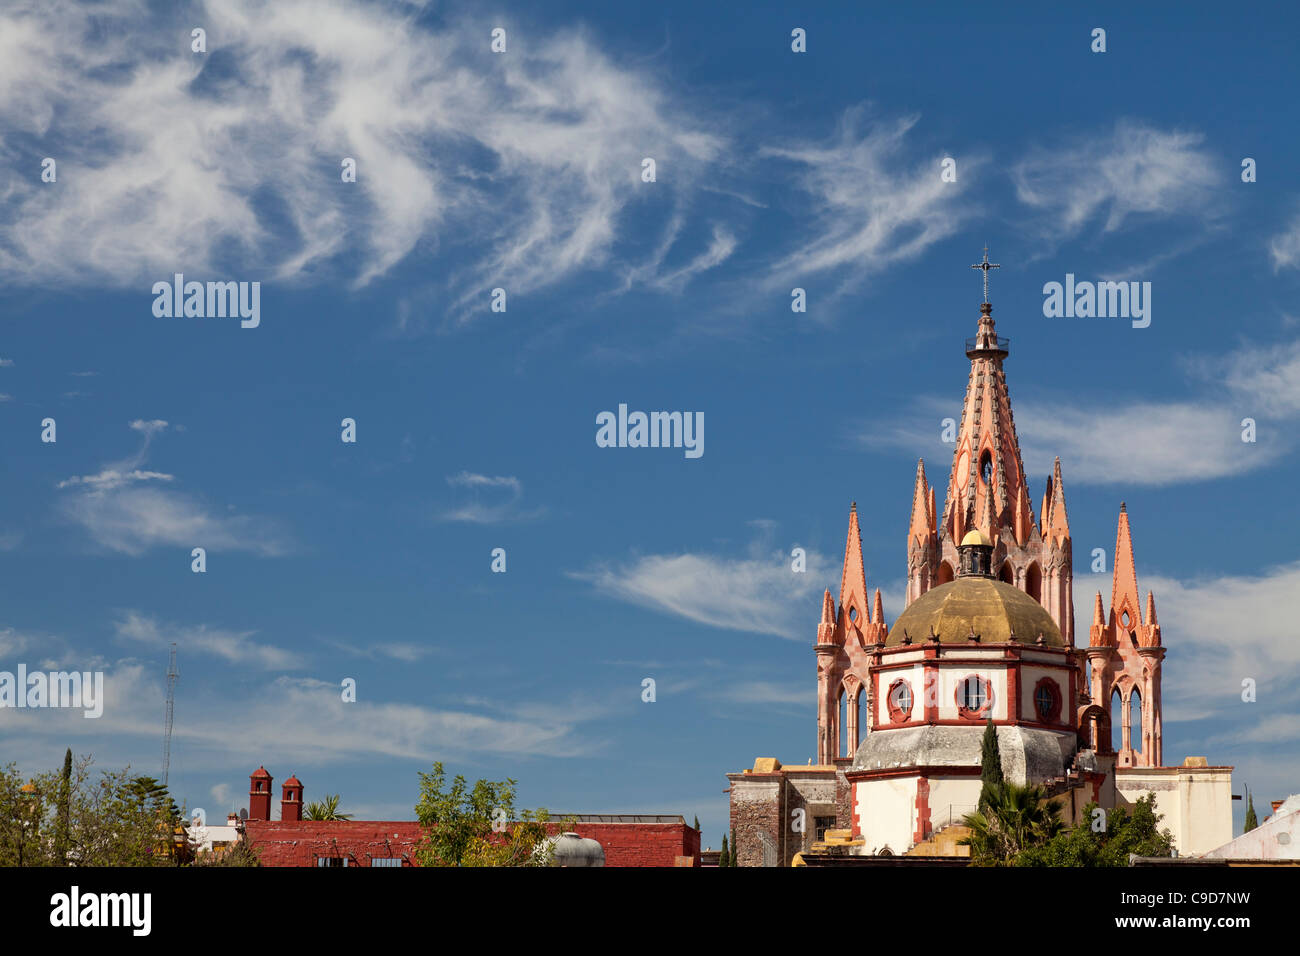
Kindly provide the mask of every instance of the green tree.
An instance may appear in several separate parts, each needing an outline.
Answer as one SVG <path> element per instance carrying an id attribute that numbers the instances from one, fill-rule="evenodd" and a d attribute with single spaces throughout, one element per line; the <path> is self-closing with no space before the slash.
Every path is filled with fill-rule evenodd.
<path id="1" fill-rule="evenodd" d="M 1258 821 L 1255 809 L 1253 805 L 1253 794 L 1248 796 L 1248 805 L 1245 817 L 1244 824 L 1243 833 L 1249 832 L 1258 826 Z"/>
<path id="2" fill-rule="evenodd" d="M 308 803 L 304 809 L 304 819 L 316 821 L 351 821 L 351 814 L 337 812 L 340 799 L 339 795 L 335 794 L 326 796 L 323 801 L 315 801 Z"/>
<path id="3" fill-rule="evenodd" d="M 700 830 L 700 826 L 697 814 L 694 818 L 694 823 L 693 827 L 698 833 Z"/>
<path id="4" fill-rule="evenodd" d="M 718 867 L 727 867 L 731 865 L 728 844 L 728 837 L 724 834 L 720 853 Z"/>
<path id="5" fill-rule="evenodd" d="M 1027 849 L 1048 842 L 1063 828 L 1058 816 L 1060 802 L 1047 800 L 1045 789 L 1037 786 L 1021 786 L 1009 781 L 994 785 L 985 784 L 980 809 L 964 817 L 963 821 L 971 833 L 957 842 L 971 846 L 972 865 L 1012 865 L 1018 854 Z"/>
<path id="6" fill-rule="evenodd" d="M 51 775 L 44 775 L 25 780 L 13 762 L 0 769 L 0 866 L 51 866 L 55 861 L 48 852 L 50 843 L 45 825 L 52 806 L 52 795 L 57 792 Z"/>
<path id="7" fill-rule="evenodd" d="M 1155 811 L 1155 794 L 1150 792 L 1136 802 L 1131 815 L 1120 807 L 1101 815 L 1096 803 L 1089 803 L 1084 809 L 1081 823 L 1061 832 L 1041 846 L 1028 848 L 1017 856 L 1015 863 L 1021 866 L 1124 867 L 1129 865 L 1129 855 L 1148 857 L 1171 857 L 1173 852 L 1173 840 L 1169 830 L 1158 828 L 1162 816 Z"/>
<path id="8" fill-rule="evenodd" d="M 181 812 L 165 787 L 152 777 L 131 776 L 130 769 L 100 773 L 98 780 L 92 779 L 90 757 L 73 758 L 68 751 L 61 771 L 43 773 L 24 779 L 12 763 L 0 769 L 0 866 L 138 866 L 175 865 L 182 861 L 177 852 Z"/>
<path id="9" fill-rule="evenodd" d="M 996 731 L 990 717 L 983 735 L 981 746 L 981 775 L 982 785 L 978 808 L 983 809 L 991 787 L 996 787 L 1004 782 L 998 741 Z"/>
<path id="10" fill-rule="evenodd" d="M 420 798 L 414 810 L 426 836 L 415 852 L 417 861 L 421 866 L 549 866 L 554 846 L 549 840 L 550 816 L 544 808 L 534 812 L 525 810 L 515 819 L 515 779 L 497 782 L 479 779 L 471 790 L 465 778 L 458 774 L 448 787 L 442 762 L 435 762 L 431 773 L 420 772 Z M 561 830 L 569 821 L 560 821 Z"/>

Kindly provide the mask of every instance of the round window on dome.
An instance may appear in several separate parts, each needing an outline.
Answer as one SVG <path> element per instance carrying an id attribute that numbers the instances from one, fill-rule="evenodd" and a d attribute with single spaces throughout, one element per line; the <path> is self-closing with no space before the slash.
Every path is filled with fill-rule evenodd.
<path id="1" fill-rule="evenodd" d="M 989 681 L 976 675 L 972 675 L 963 679 L 958 686 L 956 695 L 959 715 L 964 718 L 985 718 L 992 706 L 992 689 Z"/>
<path id="2" fill-rule="evenodd" d="M 1042 678 L 1036 686 L 1034 695 L 1035 709 L 1040 722 L 1054 723 L 1059 720 L 1061 705 L 1061 698 L 1059 688 L 1056 682 L 1050 678 Z"/>
<path id="3" fill-rule="evenodd" d="M 887 698 L 890 717 L 893 722 L 902 722 L 910 719 L 913 703 L 913 694 L 909 684 L 904 680 L 898 680 L 891 685 Z"/>

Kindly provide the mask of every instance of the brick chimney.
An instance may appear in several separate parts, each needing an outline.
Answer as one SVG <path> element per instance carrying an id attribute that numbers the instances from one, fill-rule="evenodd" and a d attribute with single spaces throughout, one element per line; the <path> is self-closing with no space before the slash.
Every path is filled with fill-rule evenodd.
<path id="1" fill-rule="evenodd" d="M 250 777 L 249 814 L 249 820 L 262 821 L 270 821 L 271 796 L 273 779 L 264 767 L 260 766 Z"/>
<path id="2" fill-rule="evenodd" d="M 303 785 L 294 775 L 284 781 L 281 805 L 281 822 L 297 822 L 302 820 L 302 807 Z"/>

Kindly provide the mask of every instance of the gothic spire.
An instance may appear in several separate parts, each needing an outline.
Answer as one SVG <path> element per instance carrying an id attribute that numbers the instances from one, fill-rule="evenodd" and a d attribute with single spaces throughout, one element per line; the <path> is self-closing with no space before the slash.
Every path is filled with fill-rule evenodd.
<path id="1" fill-rule="evenodd" d="M 1061 469 L 1060 458 L 1056 457 L 1054 465 L 1053 474 L 1049 487 L 1051 498 L 1047 519 L 1042 527 L 1043 533 L 1049 544 L 1059 545 L 1070 536 Z"/>
<path id="2" fill-rule="evenodd" d="M 860 628 L 864 626 L 867 620 L 867 596 L 864 565 L 862 554 L 861 535 L 855 501 L 851 508 L 839 599 L 839 604 L 842 614 L 849 615 L 850 623 L 856 624 Z M 856 611 L 856 615 L 851 615 L 850 611 Z"/>
<path id="3" fill-rule="evenodd" d="M 1140 598 L 1137 586 L 1129 520 L 1125 504 L 1121 503 L 1114 556 L 1113 586 L 1111 604 L 1112 613 L 1116 622 L 1126 631 L 1134 631 L 1140 622 Z M 1124 622 L 1125 611 L 1128 615 L 1128 622 Z"/>
<path id="4" fill-rule="evenodd" d="M 994 539 L 1004 526 L 1015 529 L 1022 490 L 1028 498 L 1025 477 L 1003 366 L 1010 343 L 997 335 L 990 303 L 983 303 L 975 337 L 966 341 L 966 353 L 971 365 L 947 493 L 943 525 L 945 533 L 958 543 L 966 530 L 977 525 Z M 993 526 L 985 525 L 986 500 L 992 498 Z M 986 257 L 976 268 L 995 267 Z M 1032 512 L 1028 522 L 1033 526 Z"/>
<path id="5" fill-rule="evenodd" d="M 934 519 L 932 502 L 933 494 L 926 477 L 923 458 L 918 460 L 909 530 L 909 546 L 920 545 L 935 534 Z"/>

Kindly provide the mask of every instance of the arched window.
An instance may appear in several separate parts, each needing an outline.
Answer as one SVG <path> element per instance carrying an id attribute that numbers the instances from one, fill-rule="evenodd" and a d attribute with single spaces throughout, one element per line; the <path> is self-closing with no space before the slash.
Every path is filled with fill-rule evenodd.
<path id="1" fill-rule="evenodd" d="M 1138 688 L 1134 687 L 1130 694 L 1129 703 L 1131 746 L 1134 750 L 1143 750 L 1142 721 L 1142 709 L 1141 696 Z"/>
<path id="2" fill-rule="evenodd" d="M 838 718 L 838 728 L 837 735 L 839 744 L 837 754 L 842 757 L 848 755 L 848 700 L 842 686 L 839 693 L 837 706 Z"/>
<path id="3" fill-rule="evenodd" d="M 891 721 L 896 722 L 903 722 L 910 719 L 914 701 L 912 690 L 907 681 L 899 679 L 895 681 L 890 687 L 887 698 L 887 703 Z"/>
<path id="4" fill-rule="evenodd" d="M 980 465 L 980 476 L 985 486 L 991 486 L 993 475 L 993 465 L 991 455 L 987 449 L 981 454 Z"/>
<path id="5" fill-rule="evenodd" d="M 946 560 L 939 564 L 937 575 L 937 585 L 945 584 L 954 580 L 954 572 L 952 567 Z"/>
<path id="6" fill-rule="evenodd" d="M 956 700 L 960 717 L 968 719 L 984 719 L 991 709 L 993 701 L 992 689 L 988 680 L 977 675 L 969 675 L 957 685 Z"/>
<path id="7" fill-rule="evenodd" d="M 998 576 L 1000 580 L 1008 584 L 1014 584 L 1014 570 L 1009 560 L 1004 560 L 1000 568 Z"/>
<path id="8" fill-rule="evenodd" d="M 868 727 L 866 709 L 866 703 L 867 695 L 864 687 L 859 687 L 857 694 L 855 696 L 857 719 L 856 727 L 858 736 L 860 742 L 863 735 Z"/>
<path id="9" fill-rule="evenodd" d="M 1051 678 L 1045 677 L 1039 680 L 1035 688 L 1034 697 L 1035 710 L 1039 721 L 1047 723 L 1055 723 L 1059 721 L 1061 709 L 1061 696 L 1059 687 L 1056 681 Z"/>
<path id="10" fill-rule="evenodd" d="M 1124 750 L 1127 746 L 1127 741 L 1123 739 L 1123 705 L 1120 692 L 1117 687 L 1111 695 L 1110 708 L 1111 723 L 1112 727 L 1120 729 L 1120 741 L 1117 750 Z"/>
<path id="11" fill-rule="evenodd" d="M 1036 601 L 1041 602 L 1042 580 L 1042 572 L 1037 562 L 1033 562 L 1026 571 L 1025 580 L 1025 591 Z"/>

